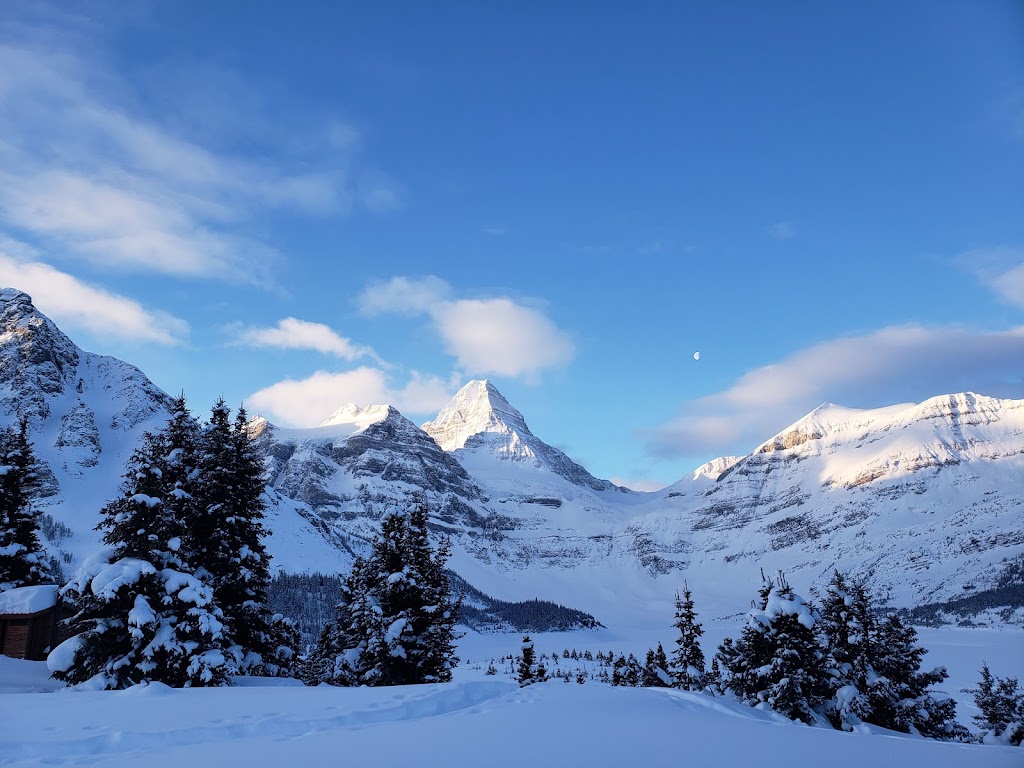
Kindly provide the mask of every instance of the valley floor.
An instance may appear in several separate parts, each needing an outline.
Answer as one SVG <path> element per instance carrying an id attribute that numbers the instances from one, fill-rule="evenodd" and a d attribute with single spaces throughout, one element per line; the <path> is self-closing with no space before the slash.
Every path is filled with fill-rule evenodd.
<path id="1" fill-rule="evenodd" d="M 879 731 L 850 734 L 798 725 L 772 714 L 702 695 L 659 689 L 616 688 L 592 682 L 583 685 L 556 680 L 522 689 L 504 675 L 484 675 L 489 659 L 519 650 L 516 635 L 470 635 L 460 643 L 463 662 L 454 684 L 371 689 L 309 688 L 254 679 L 245 686 L 222 689 L 174 690 L 157 684 L 118 692 L 55 691 L 43 664 L 0 657 L 0 765 L 198 766 L 269 766 L 341 764 L 365 766 L 600 766 L 755 765 L 760 766 L 929 766 L 1021 766 L 1024 753 L 1018 748 L 943 743 Z M 1024 636 L 1020 631 L 964 630 L 925 630 L 922 639 L 932 650 L 928 662 L 949 664 L 958 684 L 975 682 L 972 671 L 985 657 L 995 670 L 998 658 L 1010 663 Z M 565 648 L 641 651 L 610 630 L 536 636 L 538 652 Z M 971 712 L 961 708 L 960 720 L 968 723 Z"/>

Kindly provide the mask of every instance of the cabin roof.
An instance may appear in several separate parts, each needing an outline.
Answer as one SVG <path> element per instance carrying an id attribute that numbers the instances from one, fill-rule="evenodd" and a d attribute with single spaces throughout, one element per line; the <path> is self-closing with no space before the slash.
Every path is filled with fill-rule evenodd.
<path id="1" fill-rule="evenodd" d="M 0 616 L 9 615 L 28 615 L 37 613 L 56 606 L 58 585 L 41 585 L 26 587 L 15 588 L 0 593 Z"/>

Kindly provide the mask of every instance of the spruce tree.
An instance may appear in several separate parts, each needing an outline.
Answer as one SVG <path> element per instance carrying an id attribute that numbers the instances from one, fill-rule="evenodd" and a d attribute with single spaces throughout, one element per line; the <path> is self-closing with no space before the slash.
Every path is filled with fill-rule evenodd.
<path id="1" fill-rule="evenodd" d="M 111 550 L 87 562 L 64 591 L 78 611 L 68 624 L 72 637 L 52 652 L 48 663 L 55 678 L 73 684 L 88 682 L 113 690 L 149 680 L 176 686 L 225 685 L 236 669 L 221 611 L 214 601 L 213 588 L 192 573 L 184 543 L 187 526 L 195 517 L 196 443 L 198 428 L 181 397 L 173 401 L 171 418 L 160 434 L 146 434 L 128 462 L 119 495 L 104 507 L 100 527 Z"/>
<path id="2" fill-rule="evenodd" d="M 814 707 L 823 702 L 826 689 L 824 677 L 824 659 L 813 630 L 819 614 L 796 594 L 780 573 L 777 581 L 764 579 L 760 593 L 760 606 L 749 613 L 747 623 L 736 642 L 720 648 L 719 658 L 730 674 L 725 684 L 750 706 L 764 705 L 790 718 L 810 724 L 815 721 Z"/>
<path id="3" fill-rule="evenodd" d="M 700 690 L 704 687 L 705 667 L 705 658 L 698 639 L 703 635 L 702 626 L 697 620 L 692 593 L 685 581 L 682 598 L 677 592 L 675 600 L 675 626 L 679 633 L 676 642 L 676 649 L 673 653 L 671 672 L 674 686 L 686 690 Z"/>
<path id="4" fill-rule="evenodd" d="M 517 680 L 522 688 L 537 681 L 536 679 L 535 654 L 533 641 L 526 635 L 524 635 L 521 647 L 521 654 L 518 661 L 517 676 Z"/>
<path id="5" fill-rule="evenodd" d="M 835 571 L 826 590 L 817 627 L 826 651 L 827 679 L 829 703 L 825 713 L 834 726 L 848 731 L 861 722 L 872 722 L 871 689 L 877 679 L 873 664 L 877 648 L 877 615 L 864 582 L 860 580 L 849 580 L 845 574 Z"/>
<path id="6" fill-rule="evenodd" d="M 921 672 L 922 657 L 927 651 L 917 643 L 917 632 L 912 626 L 906 625 L 894 614 L 879 623 L 873 667 L 878 679 L 869 689 L 868 696 L 871 712 L 871 723 L 894 730 L 935 738 L 961 739 L 966 736 L 965 729 L 955 721 L 955 700 L 950 697 L 935 694 L 928 688 L 947 679 L 948 674 L 944 666 Z"/>
<path id="7" fill-rule="evenodd" d="M 270 580 L 269 559 L 263 540 L 269 533 L 263 525 L 265 506 L 261 462 L 250 446 L 245 409 L 240 409 L 232 425 L 229 409 L 221 398 L 213 406 L 209 420 L 199 439 L 199 469 L 196 493 L 197 507 L 188 540 L 189 554 L 197 569 L 213 586 L 216 600 L 223 610 L 236 651 L 241 658 L 240 671 L 252 674 L 280 674 L 290 665 L 296 651 L 289 643 L 289 629 L 285 623 L 275 623 L 267 605 L 267 591 Z"/>
<path id="8" fill-rule="evenodd" d="M 722 680 L 721 667 L 719 661 L 719 656 L 716 654 L 712 659 L 710 670 L 706 678 L 706 685 L 713 694 L 719 694 L 724 690 Z M 732 641 L 727 639 L 730 643 Z"/>
<path id="9" fill-rule="evenodd" d="M 344 581 L 338 613 L 330 643 L 337 651 L 334 667 L 327 682 L 340 685 L 394 685 L 451 681 L 452 670 L 459 660 L 454 653 L 455 628 L 459 606 L 451 597 L 450 586 L 444 566 L 450 552 L 446 541 L 435 550 L 429 544 L 428 513 L 424 506 L 418 505 L 407 511 L 394 511 L 383 517 L 381 535 L 374 541 L 369 558 L 357 559 L 350 574 Z"/>
<path id="10" fill-rule="evenodd" d="M 28 437 L 28 422 L 23 418 L 18 425 L 0 430 L 0 592 L 13 588 L 49 583 L 51 575 L 39 535 L 39 513 L 32 504 L 39 491 L 40 485 L 37 462 Z"/>
<path id="11" fill-rule="evenodd" d="M 982 739 L 984 743 L 1020 746 L 1024 740 L 1024 693 L 1021 689 L 1016 678 L 1001 678 L 993 676 L 986 662 L 981 669 L 981 679 L 978 688 L 965 690 L 973 694 L 975 703 L 981 713 L 973 717 L 974 722 L 982 732 Z"/>

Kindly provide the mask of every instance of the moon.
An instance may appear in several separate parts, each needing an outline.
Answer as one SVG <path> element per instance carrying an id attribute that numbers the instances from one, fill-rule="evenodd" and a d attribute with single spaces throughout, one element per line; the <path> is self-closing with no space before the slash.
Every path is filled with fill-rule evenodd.
<path id="1" fill-rule="evenodd" d="M 699 361 L 700 357 L 700 352 L 698 351 L 693 353 L 693 358 L 695 361 Z"/>

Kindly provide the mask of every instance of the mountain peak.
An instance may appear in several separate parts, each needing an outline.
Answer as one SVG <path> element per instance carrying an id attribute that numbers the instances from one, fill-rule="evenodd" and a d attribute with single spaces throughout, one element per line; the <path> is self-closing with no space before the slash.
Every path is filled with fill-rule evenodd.
<path id="1" fill-rule="evenodd" d="M 447 452 L 465 448 L 468 440 L 477 435 L 491 433 L 513 438 L 513 443 L 519 447 L 520 458 L 533 458 L 533 454 L 521 438 L 534 438 L 521 413 L 515 409 L 489 380 L 473 380 L 464 385 L 441 411 L 435 420 L 423 424 L 421 428 L 426 432 Z"/>
<path id="2" fill-rule="evenodd" d="M 15 288 L 10 287 L 0 288 L 0 303 L 5 304 L 9 303 L 14 304 L 33 306 L 31 297 L 26 293 Z"/>
<path id="3" fill-rule="evenodd" d="M 363 407 L 353 403 L 346 403 L 318 426 L 322 427 L 346 424 L 353 424 L 363 429 L 370 425 L 384 420 L 397 413 L 396 409 L 386 404 L 374 404 Z"/>
<path id="4" fill-rule="evenodd" d="M 584 468 L 572 460 L 561 451 L 545 443 L 531 432 L 521 412 L 514 408 L 489 380 L 473 380 L 461 388 L 433 421 L 426 422 L 420 427 L 446 452 L 459 451 L 464 458 L 469 454 L 491 457 L 552 472 L 574 484 L 601 491 L 619 489 L 613 483 L 595 478 Z"/>

